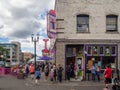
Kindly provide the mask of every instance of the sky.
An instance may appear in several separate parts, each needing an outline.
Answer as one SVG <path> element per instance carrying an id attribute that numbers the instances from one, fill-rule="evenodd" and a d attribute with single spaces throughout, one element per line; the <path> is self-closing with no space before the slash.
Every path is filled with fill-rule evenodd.
<path id="1" fill-rule="evenodd" d="M 22 52 L 30 52 L 34 53 L 34 44 L 31 40 L 31 34 L 35 34 L 33 35 L 39 34 L 39 42 L 36 43 L 37 47 L 36 46 L 36 51 L 37 55 L 41 55 L 41 50 L 44 49 L 44 44 L 43 39 L 48 38 L 46 32 L 47 25 L 46 24 L 46 16 L 48 11 L 49 13 L 49 10 L 54 9 L 55 0 L 0 0 L 0 43 L 10 43 L 12 41 L 17 41 L 21 43 L 21 48 Z M 49 48 L 49 44 L 50 44 L 48 41 L 47 47 Z"/>

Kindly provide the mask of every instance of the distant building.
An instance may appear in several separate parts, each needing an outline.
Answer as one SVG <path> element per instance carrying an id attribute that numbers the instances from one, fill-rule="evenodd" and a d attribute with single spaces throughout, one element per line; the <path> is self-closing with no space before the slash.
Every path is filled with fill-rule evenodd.
<path id="1" fill-rule="evenodd" d="M 10 43 L 0 43 L 0 47 L 1 46 L 7 49 L 6 57 L 6 61 L 7 60 L 11 62 L 20 62 L 21 60 L 21 44 L 18 42 L 12 42 Z"/>
<path id="2" fill-rule="evenodd" d="M 33 54 L 30 52 L 22 52 L 23 60 L 24 62 L 28 60 L 33 58 Z"/>

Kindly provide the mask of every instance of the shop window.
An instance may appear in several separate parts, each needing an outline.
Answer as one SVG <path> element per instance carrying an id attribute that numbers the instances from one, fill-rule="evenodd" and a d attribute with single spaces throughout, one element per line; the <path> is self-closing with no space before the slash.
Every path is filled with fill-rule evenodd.
<path id="1" fill-rule="evenodd" d="M 93 46 L 93 56 L 98 56 L 98 47 L 97 46 Z"/>
<path id="2" fill-rule="evenodd" d="M 103 54 L 103 47 L 101 45 L 100 50 L 100 54 Z"/>
<path id="3" fill-rule="evenodd" d="M 110 56 L 110 48 L 111 47 L 107 46 L 105 48 L 105 56 Z"/>
<path id="4" fill-rule="evenodd" d="M 111 54 L 115 54 L 116 50 L 115 46 L 112 46 L 111 50 L 112 48 L 111 53 Z"/>
<path id="5" fill-rule="evenodd" d="M 106 18 L 106 31 L 117 31 L 117 25 L 118 27 L 117 22 L 118 16 L 114 15 L 107 15 Z"/>
<path id="6" fill-rule="evenodd" d="M 76 48 L 73 48 L 73 56 L 76 56 Z"/>
<path id="7" fill-rule="evenodd" d="M 77 53 L 77 57 L 83 57 L 83 55 L 82 51 L 78 51 Z"/>
<path id="8" fill-rule="evenodd" d="M 82 58 L 83 56 L 83 47 L 77 47 L 76 49 L 77 57 Z"/>
<path id="9" fill-rule="evenodd" d="M 88 32 L 89 26 L 89 15 L 77 15 L 77 32 Z"/>
<path id="10" fill-rule="evenodd" d="M 88 46 L 88 54 L 92 54 L 92 47 L 90 46 Z"/>
<path id="11" fill-rule="evenodd" d="M 67 51 L 66 55 L 67 57 L 71 57 L 73 53 L 73 52 L 72 48 L 67 48 L 67 49 L 66 53 Z"/>
<path id="12" fill-rule="evenodd" d="M 106 69 L 104 68 L 108 65 L 111 65 L 112 68 L 115 68 L 115 64 L 116 66 L 115 61 L 115 57 L 111 56 L 110 57 L 106 56 L 108 57 L 103 57 L 102 60 L 102 69 Z"/>

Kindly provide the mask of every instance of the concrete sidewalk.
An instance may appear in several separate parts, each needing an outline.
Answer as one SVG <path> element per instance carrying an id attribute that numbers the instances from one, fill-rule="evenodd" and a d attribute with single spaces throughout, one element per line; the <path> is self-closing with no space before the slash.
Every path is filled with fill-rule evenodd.
<path id="1" fill-rule="evenodd" d="M 5 76 L 0 76 L 0 89 L 3 90 L 97 90 L 95 89 L 100 90 L 102 90 L 104 87 L 104 85 L 101 81 L 100 83 L 89 81 L 81 81 L 83 82 L 75 81 L 66 81 L 64 79 L 62 83 L 57 82 L 53 83 L 48 79 L 48 81 L 45 81 L 43 77 L 41 79 L 38 85 L 35 84 L 35 80 L 31 80 L 31 78 L 29 77 L 25 79 L 17 79 L 17 77 L 11 75 L 7 75 Z"/>
<path id="2" fill-rule="evenodd" d="M 71 81 L 63 80 L 61 83 L 57 81 L 55 82 L 51 82 L 49 77 L 47 81 L 46 81 L 43 73 L 42 76 L 40 80 L 38 85 L 54 85 L 67 86 L 105 86 L 105 85 L 103 80 L 99 82 L 95 81 L 97 82 L 89 81 L 85 80 L 87 81 L 81 81 L 73 79 L 69 80 Z M 29 84 L 30 85 L 34 85 L 35 84 L 35 80 L 36 79 L 32 80 L 31 81 L 30 74 L 28 78 L 22 79 L 17 79 L 17 77 L 15 76 L 10 75 L 6 75 L 6 77 L 5 75 L 3 79 L 6 78 L 8 79 L 6 80 L 14 80 L 15 82 L 20 81 L 22 83 Z M 1 79 L 2 80 L 2 76 Z"/>
<path id="3" fill-rule="evenodd" d="M 56 81 L 51 82 L 49 77 L 47 81 L 46 81 L 43 73 L 39 82 L 39 85 L 55 85 L 68 86 L 105 86 L 104 81 L 103 80 L 99 82 L 97 81 L 92 82 L 94 81 L 86 81 L 88 80 L 84 81 L 81 81 L 73 79 L 69 80 L 71 81 L 64 80 L 60 83 L 59 81 L 54 82 Z M 28 83 L 35 84 L 35 80 L 31 80 L 31 78 L 29 77 L 25 79 Z"/>
<path id="4" fill-rule="evenodd" d="M 61 83 L 57 81 L 56 82 L 52 82 L 49 80 L 46 81 L 41 79 L 42 80 L 40 80 L 38 85 L 54 85 L 67 86 L 105 86 L 103 81 L 99 82 L 87 81 L 69 81 L 63 80 Z M 31 84 L 35 84 L 35 80 L 26 79 L 27 82 Z"/>

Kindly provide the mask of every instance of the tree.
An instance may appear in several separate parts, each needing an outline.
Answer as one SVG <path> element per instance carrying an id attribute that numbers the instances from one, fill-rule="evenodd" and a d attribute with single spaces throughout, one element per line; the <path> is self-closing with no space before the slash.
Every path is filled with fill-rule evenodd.
<path id="1" fill-rule="evenodd" d="M 1 59 L 6 60 L 6 57 L 7 49 L 1 46 L 0 47 L 0 58 L 3 58 Z M 1 57 L 2 56 L 4 57 Z"/>
<path id="2" fill-rule="evenodd" d="M 26 58 L 26 62 L 28 62 L 30 59 L 31 58 Z"/>

